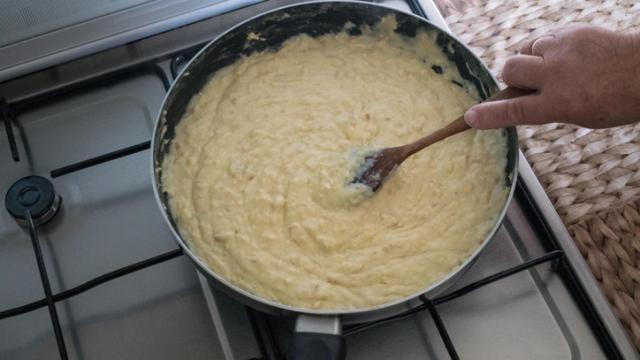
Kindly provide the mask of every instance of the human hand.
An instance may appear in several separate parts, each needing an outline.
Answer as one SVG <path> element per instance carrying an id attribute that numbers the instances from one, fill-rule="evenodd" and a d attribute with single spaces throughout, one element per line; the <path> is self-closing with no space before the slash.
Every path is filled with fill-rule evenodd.
<path id="1" fill-rule="evenodd" d="M 537 90 L 534 94 L 512 99 L 478 104 L 469 109 L 465 115 L 465 120 L 474 128 L 484 129 L 523 125 L 532 125 L 553 122 L 571 123 L 591 128 L 603 128 L 632 123 L 640 120 L 640 34 L 618 34 L 599 27 L 581 25 L 571 25 L 555 30 L 525 44 L 518 55 L 508 58 L 503 69 L 503 81 L 509 86 Z"/>

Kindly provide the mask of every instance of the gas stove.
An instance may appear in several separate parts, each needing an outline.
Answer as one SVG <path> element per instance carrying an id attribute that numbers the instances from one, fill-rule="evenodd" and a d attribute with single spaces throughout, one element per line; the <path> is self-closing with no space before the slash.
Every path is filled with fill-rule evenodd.
<path id="1" fill-rule="evenodd" d="M 151 188 L 149 142 L 156 115 L 168 87 L 190 57 L 207 42 L 232 25 L 264 11 L 297 1 L 274 0 L 266 2 L 228 0 L 211 3 L 205 15 L 188 12 L 154 27 L 127 31 L 129 42 L 122 43 L 122 38 L 107 38 L 52 55 L 32 56 L 14 66 L 4 63 L 0 71 L 0 130 L 0 192 L 6 195 L 0 207 L 0 359 L 282 359 L 293 328 L 293 319 L 261 313 L 227 297 L 200 275 L 178 247 L 157 208 Z M 441 296 L 393 317 L 346 325 L 347 359 L 604 359 L 640 359 L 633 348 L 527 162 L 521 154 L 517 190 L 501 229 L 470 271 Z M 377 2 L 423 16 L 446 29 L 446 25 L 432 0 L 386 0 Z"/>

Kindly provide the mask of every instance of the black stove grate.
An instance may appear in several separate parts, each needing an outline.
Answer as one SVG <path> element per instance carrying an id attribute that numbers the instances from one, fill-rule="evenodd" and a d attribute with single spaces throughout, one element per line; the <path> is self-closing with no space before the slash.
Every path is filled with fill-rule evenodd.
<path id="1" fill-rule="evenodd" d="M 367 323 L 356 325 L 344 331 L 343 335 L 348 336 L 388 322 L 408 317 L 426 309 L 432 317 L 439 333 L 451 358 L 459 360 L 459 356 L 442 320 L 435 306 L 465 295 L 479 288 L 533 267 L 552 260 L 563 259 L 564 253 L 559 250 L 555 250 L 546 254 L 521 264 L 486 277 L 474 282 L 448 294 L 431 299 L 421 296 L 420 300 L 424 303 L 416 307 L 400 314 Z"/>
<path id="2" fill-rule="evenodd" d="M 45 297 L 36 301 L 16 307 L 0 311 L 0 320 L 19 315 L 44 307 L 48 308 L 60 358 L 64 360 L 68 359 L 68 354 L 59 320 L 56 303 L 89 290 L 104 283 L 123 276 L 183 255 L 183 250 L 179 248 L 124 267 L 99 276 L 73 288 L 54 294 L 52 292 L 38 237 L 38 228 L 30 212 L 27 208 L 24 215 L 33 247 Z M 68 89 L 42 94 L 32 98 L 26 98 L 14 104 L 8 104 L 4 99 L 0 97 L 0 119 L 4 124 L 13 160 L 17 162 L 20 161 L 14 134 L 12 127 L 18 124 L 15 114 L 19 112 L 14 109 L 27 109 L 34 105 L 42 102 L 51 101 L 51 98 L 66 94 L 73 91 L 82 91 L 89 87 L 99 86 L 107 82 L 115 81 L 129 75 L 150 71 L 159 76 L 167 92 L 171 84 L 163 68 L 156 64 L 144 64 L 114 74 L 110 74 L 81 82 Z M 142 143 L 118 150 L 57 169 L 51 171 L 50 176 L 54 178 L 149 149 L 150 141 Z"/>
<path id="3" fill-rule="evenodd" d="M 556 267 L 563 275 L 563 280 L 570 282 L 570 287 L 576 291 L 574 295 L 589 321 L 606 353 L 613 359 L 623 359 L 618 350 L 570 267 L 564 259 L 564 254 L 555 243 L 549 231 L 545 229 L 544 221 L 537 210 L 532 208 L 530 216 L 536 219 L 548 242 L 547 254 L 484 278 L 448 294 L 431 299 L 421 298 L 422 304 L 406 312 L 383 319 L 346 328 L 343 335 L 347 336 L 427 310 L 432 317 L 451 359 L 460 359 L 453 342 L 437 310 L 438 305 L 467 294 L 477 289 L 517 273 L 550 261 L 557 261 L 560 266 Z M 56 303 L 72 297 L 112 280 L 183 255 L 183 251 L 179 248 L 104 274 L 75 287 L 52 295 L 38 238 L 38 227 L 30 220 L 29 225 L 30 235 L 41 277 L 45 298 L 16 307 L 0 311 L 0 320 L 30 312 L 43 307 L 48 307 L 61 359 L 68 359 L 67 351 L 55 306 Z M 0 119 L 4 124 L 12 156 L 15 162 L 20 160 L 12 127 L 12 123 L 19 127 L 15 114 L 38 103 L 51 101 L 54 97 L 100 85 L 140 72 L 151 71 L 159 76 L 167 91 L 171 85 L 165 71 L 157 64 L 147 63 L 83 81 L 67 88 L 56 90 L 8 104 L 0 97 Z M 50 171 L 50 176 L 54 178 L 149 149 L 151 143 L 148 141 Z M 260 341 L 264 359 L 284 358 L 271 333 L 261 334 L 255 332 Z M 196 53 L 191 49 L 174 56 L 170 66 L 173 79 L 179 72 L 179 67 L 184 64 Z M 413 12 L 421 16 L 425 15 L 417 0 L 407 1 Z M 275 351 L 271 354 L 266 354 L 263 343 L 269 343 Z M 528 197 L 527 190 L 518 184 L 517 189 L 521 196 Z M 30 214 L 24 214 L 30 219 Z"/>

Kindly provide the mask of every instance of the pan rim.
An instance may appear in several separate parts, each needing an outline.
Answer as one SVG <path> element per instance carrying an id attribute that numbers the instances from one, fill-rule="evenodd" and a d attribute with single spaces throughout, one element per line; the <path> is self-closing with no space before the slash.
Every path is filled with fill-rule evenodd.
<path id="1" fill-rule="evenodd" d="M 349 315 L 361 315 L 387 309 L 410 302 L 444 287 L 447 283 L 463 273 L 474 263 L 496 234 L 502 224 L 515 192 L 518 175 L 518 168 L 519 156 L 516 152 L 512 171 L 504 175 L 511 178 L 511 183 L 508 195 L 494 224 L 481 243 L 466 258 L 462 263 L 452 269 L 447 275 L 417 291 L 384 303 L 361 308 L 327 309 L 317 309 L 300 307 L 289 305 L 272 300 L 250 292 L 224 278 L 212 269 L 196 255 L 172 224 L 178 224 L 170 218 L 159 192 L 158 169 L 161 165 L 156 166 L 156 140 L 159 132 L 163 130 L 161 120 L 164 115 L 167 102 L 175 87 L 189 72 L 190 67 L 215 43 L 229 33 L 250 22 L 267 15 L 291 8 L 310 5 L 338 3 L 357 4 L 365 6 L 382 8 L 414 18 L 421 22 L 425 22 L 438 31 L 442 33 L 462 47 L 477 60 L 481 67 L 490 77 L 496 86 L 498 84 L 494 76 L 482 61 L 461 41 L 455 35 L 426 19 L 414 14 L 381 4 L 358 0 L 311 0 L 279 7 L 260 13 L 234 25 L 223 32 L 210 41 L 192 57 L 172 83 L 163 100 L 157 116 L 151 141 L 151 174 L 153 191 L 158 207 L 174 238 L 185 254 L 196 264 L 199 271 L 212 278 L 234 292 L 261 304 L 288 312 L 303 314 L 332 316 Z M 510 148 L 510 142 L 515 142 L 516 149 L 513 151 L 519 152 L 517 145 L 517 133 L 514 127 L 506 128 L 506 146 Z"/>

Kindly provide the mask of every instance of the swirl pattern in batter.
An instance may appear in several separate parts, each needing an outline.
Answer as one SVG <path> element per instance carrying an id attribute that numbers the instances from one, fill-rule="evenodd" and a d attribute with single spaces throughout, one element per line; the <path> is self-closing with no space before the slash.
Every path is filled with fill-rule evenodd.
<path id="1" fill-rule="evenodd" d="M 394 19 L 386 19 L 377 26 L 363 30 L 363 35 L 331 34 L 315 38 L 300 36 L 290 39 L 278 51 L 252 54 L 217 72 L 191 102 L 187 113 L 178 125 L 171 149 L 163 163 L 163 186 L 182 235 L 201 259 L 226 280 L 259 296 L 299 308 L 332 310 L 362 308 L 383 304 L 417 292 L 450 273 L 478 247 L 494 225 L 509 193 L 504 183 L 507 148 L 504 132 L 469 130 L 428 148 L 407 160 L 374 197 L 362 186 L 348 186 L 363 150 L 405 144 L 449 122 L 478 100 L 475 92 L 464 84 L 457 70 L 437 47 L 434 34 L 420 31 L 413 39 L 394 33 Z"/>

